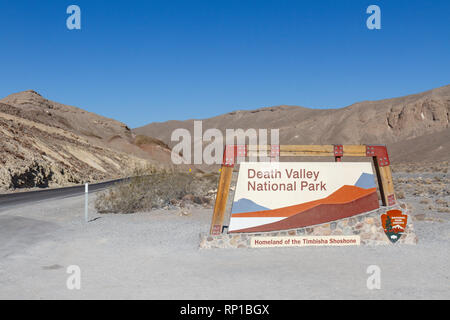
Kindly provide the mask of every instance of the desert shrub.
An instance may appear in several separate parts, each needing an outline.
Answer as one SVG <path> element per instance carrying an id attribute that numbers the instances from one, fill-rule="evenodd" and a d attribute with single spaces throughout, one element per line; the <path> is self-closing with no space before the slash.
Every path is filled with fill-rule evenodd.
<path id="1" fill-rule="evenodd" d="M 449 168 L 449 161 L 441 161 L 439 162 L 433 161 L 431 162 L 425 162 L 403 163 L 394 163 L 392 166 L 392 171 L 396 173 L 400 172 L 413 173 L 433 172 L 434 173 L 438 172 L 447 173 Z"/>
<path id="2" fill-rule="evenodd" d="M 165 148 L 169 148 L 167 144 L 166 144 L 160 140 L 156 139 L 155 138 L 143 135 L 137 135 L 134 142 L 137 146 L 140 146 L 148 144 L 153 144 L 158 145 Z"/>
<path id="3" fill-rule="evenodd" d="M 443 207 L 449 207 L 449 204 L 446 200 L 442 199 L 437 199 L 436 198 L 435 203 L 442 206 Z"/>
<path id="4" fill-rule="evenodd" d="M 396 195 L 398 199 L 403 199 L 405 198 L 405 194 L 402 190 L 398 190 L 400 191 L 397 191 Z"/>
<path id="5" fill-rule="evenodd" d="M 208 202 L 212 199 L 208 198 L 208 191 L 215 188 L 217 183 L 217 175 L 211 175 L 193 174 L 170 171 L 154 171 L 136 170 L 132 177 L 125 181 L 120 182 L 107 190 L 98 194 L 95 204 L 96 209 L 100 213 L 132 213 L 173 206 L 181 206 L 184 204 L 183 200 L 192 201 L 199 204 Z"/>

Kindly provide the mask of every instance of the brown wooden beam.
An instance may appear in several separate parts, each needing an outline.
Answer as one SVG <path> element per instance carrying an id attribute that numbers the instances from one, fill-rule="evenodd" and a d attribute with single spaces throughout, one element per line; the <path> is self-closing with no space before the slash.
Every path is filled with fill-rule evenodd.
<path id="1" fill-rule="evenodd" d="M 334 145 L 280 145 L 280 156 L 290 157 L 301 156 L 335 156 Z M 343 156 L 364 157 L 366 156 L 366 145 L 343 145 Z M 267 156 L 270 149 L 270 145 L 249 145 L 247 148 L 248 152 L 248 156 Z"/>
<path id="2" fill-rule="evenodd" d="M 392 176 L 390 166 L 380 166 L 377 157 L 373 157 L 373 161 L 377 177 L 380 194 L 383 206 L 391 206 L 395 204 L 396 200 L 395 196 Z"/>
<path id="3" fill-rule="evenodd" d="M 366 157 L 366 146 L 364 145 L 343 145 L 343 152 L 344 156 Z"/>
<path id="4" fill-rule="evenodd" d="M 223 222 L 225 214 L 231 182 L 232 175 L 234 167 L 222 165 L 221 170 L 216 198 L 210 231 L 210 234 L 217 235 L 222 233 Z"/>

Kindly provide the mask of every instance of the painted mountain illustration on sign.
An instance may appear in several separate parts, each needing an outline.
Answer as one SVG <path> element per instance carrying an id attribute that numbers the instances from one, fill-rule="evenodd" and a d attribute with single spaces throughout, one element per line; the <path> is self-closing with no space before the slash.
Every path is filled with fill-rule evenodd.
<path id="1" fill-rule="evenodd" d="M 270 210 L 270 209 L 257 204 L 254 202 L 248 199 L 243 198 L 239 200 L 234 202 L 233 201 L 232 210 L 232 214 L 235 213 L 243 213 L 259 211 Z"/>
<path id="2" fill-rule="evenodd" d="M 231 222 L 229 232 L 264 232 L 297 228 L 329 222 L 345 218 L 365 212 L 371 211 L 379 208 L 379 203 L 376 188 L 365 189 L 357 186 L 344 185 L 330 195 L 322 199 L 316 200 L 295 205 L 271 210 L 266 210 L 253 212 L 237 213 L 232 214 L 232 219 L 265 218 L 276 218 L 280 219 L 279 221 L 246 228 L 234 229 Z"/>
<path id="3" fill-rule="evenodd" d="M 363 173 L 359 178 L 355 184 L 355 186 L 366 189 L 375 188 L 376 188 L 376 186 L 374 176 L 373 174 Z"/>

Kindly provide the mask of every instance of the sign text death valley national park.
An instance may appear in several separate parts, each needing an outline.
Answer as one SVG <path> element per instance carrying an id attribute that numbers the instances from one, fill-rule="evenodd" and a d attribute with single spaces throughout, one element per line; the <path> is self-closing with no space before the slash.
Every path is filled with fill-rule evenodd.
<path id="1" fill-rule="evenodd" d="M 294 170 L 293 168 L 281 170 L 277 169 L 262 171 L 248 168 L 247 172 L 248 184 L 248 191 L 302 191 L 306 190 L 311 191 L 327 191 L 326 184 L 321 180 L 319 180 L 320 176 L 320 171 L 309 170 L 305 169 Z M 281 182 L 287 179 L 291 182 Z"/>

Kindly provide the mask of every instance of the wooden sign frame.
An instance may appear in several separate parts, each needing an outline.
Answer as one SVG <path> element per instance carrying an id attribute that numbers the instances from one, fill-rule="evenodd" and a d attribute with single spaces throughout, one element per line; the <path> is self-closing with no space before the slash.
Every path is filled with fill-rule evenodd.
<path id="1" fill-rule="evenodd" d="M 383 206 L 390 206 L 395 205 L 396 201 L 389 159 L 387 149 L 385 145 L 226 145 L 224 152 L 217 193 L 210 230 L 210 234 L 217 235 L 222 233 L 223 225 L 232 177 L 233 171 L 237 158 L 241 158 L 264 155 L 265 156 L 270 155 L 271 161 L 279 161 L 279 157 L 311 157 L 324 156 L 335 157 L 335 162 L 340 162 L 343 156 L 356 157 L 371 157 L 375 168 L 380 193 Z"/>

